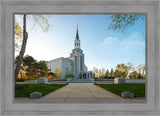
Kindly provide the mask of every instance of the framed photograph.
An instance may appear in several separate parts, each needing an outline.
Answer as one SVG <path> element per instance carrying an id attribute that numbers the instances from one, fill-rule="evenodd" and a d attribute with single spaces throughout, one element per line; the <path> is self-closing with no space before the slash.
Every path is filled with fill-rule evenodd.
<path id="1" fill-rule="evenodd" d="M 29 0 L 3 0 L 0 2 L 1 6 L 1 34 L 0 44 L 1 60 L 0 80 L 1 90 L 1 115 L 14 115 L 19 116 L 28 115 L 30 116 L 41 115 L 104 115 L 110 116 L 147 115 L 159 116 L 159 68 L 159 23 L 160 13 L 159 9 L 160 5 L 159 0 L 141 0 L 137 1 L 131 0 L 99 0 L 89 0 L 85 1 L 71 0 L 37 0 L 33 1 Z"/>

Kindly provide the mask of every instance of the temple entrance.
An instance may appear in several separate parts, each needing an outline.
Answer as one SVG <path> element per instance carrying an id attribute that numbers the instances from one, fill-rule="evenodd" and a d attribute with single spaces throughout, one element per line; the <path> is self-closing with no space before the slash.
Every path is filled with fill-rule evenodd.
<path id="1" fill-rule="evenodd" d="M 94 79 L 91 71 L 87 71 L 89 72 L 80 72 L 77 76 L 77 77 L 72 79 L 71 81 L 70 79 L 70 83 L 78 83 L 76 82 L 81 83 L 90 83 L 94 82 Z"/>
<path id="2" fill-rule="evenodd" d="M 86 79 L 86 75 L 87 74 L 83 73 L 83 79 Z"/>
<path id="3" fill-rule="evenodd" d="M 79 79 L 84 80 L 90 80 L 92 77 L 92 72 L 90 71 L 88 72 L 80 72 L 79 75 Z"/>

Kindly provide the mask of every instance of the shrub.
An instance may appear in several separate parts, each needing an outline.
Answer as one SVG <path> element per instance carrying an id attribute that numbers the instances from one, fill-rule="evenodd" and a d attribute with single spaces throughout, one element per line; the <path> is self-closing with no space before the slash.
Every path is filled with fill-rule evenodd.
<path id="1" fill-rule="evenodd" d="M 106 79 L 114 79 L 116 77 L 103 77 Z"/>
<path id="2" fill-rule="evenodd" d="M 19 78 L 15 81 L 18 82 L 24 82 L 26 80 L 23 78 Z"/>

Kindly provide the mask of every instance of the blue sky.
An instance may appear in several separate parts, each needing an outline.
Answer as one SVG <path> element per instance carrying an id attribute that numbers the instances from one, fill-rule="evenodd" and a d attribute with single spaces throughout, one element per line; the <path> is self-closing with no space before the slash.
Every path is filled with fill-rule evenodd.
<path id="1" fill-rule="evenodd" d="M 79 35 L 81 43 L 81 48 L 85 55 L 85 63 L 90 71 L 93 67 L 102 68 L 115 68 L 116 65 L 120 63 L 126 63 L 130 62 L 135 66 L 139 64 L 145 64 L 145 20 L 139 20 L 134 26 L 127 29 L 124 33 L 120 31 L 119 32 L 110 30 L 107 30 L 107 26 L 110 22 L 109 15 L 50 15 L 49 22 L 50 26 L 48 32 L 43 32 L 43 30 L 38 26 L 31 28 L 33 24 L 32 20 L 28 18 L 27 21 L 27 26 L 28 24 L 27 30 L 29 34 L 26 51 L 25 55 L 27 54 L 32 56 L 38 60 L 44 60 L 48 61 L 60 57 L 68 57 L 72 51 L 74 47 L 74 41 L 76 33 L 76 26 L 78 23 L 79 31 Z M 21 18 L 17 20 L 21 23 Z"/>

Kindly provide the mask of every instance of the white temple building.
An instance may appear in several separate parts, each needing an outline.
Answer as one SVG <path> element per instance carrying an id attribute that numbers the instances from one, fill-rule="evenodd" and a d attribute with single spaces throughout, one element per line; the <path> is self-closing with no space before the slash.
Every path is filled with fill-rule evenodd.
<path id="1" fill-rule="evenodd" d="M 74 42 L 74 48 L 70 54 L 70 56 L 66 58 L 62 57 L 49 61 L 46 62 L 48 67 L 50 68 L 51 72 L 55 73 L 57 69 L 59 69 L 61 73 L 62 78 L 66 78 L 66 74 L 70 74 L 69 73 L 74 75 L 74 79 L 79 80 L 83 79 L 84 80 L 91 80 L 93 75 L 91 71 L 88 71 L 88 70 L 85 64 L 85 55 L 83 54 L 83 50 L 81 50 L 80 43 L 79 35 L 78 30 L 78 26 L 77 24 L 77 29 L 76 36 Z"/>

